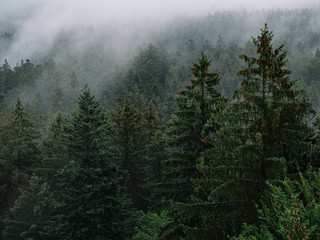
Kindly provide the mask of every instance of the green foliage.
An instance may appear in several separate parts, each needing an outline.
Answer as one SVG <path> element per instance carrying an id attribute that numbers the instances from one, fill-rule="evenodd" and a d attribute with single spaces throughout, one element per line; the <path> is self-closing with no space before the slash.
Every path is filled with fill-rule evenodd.
<path id="1" fill-rule="evenodd" d="M 231 238 L 235 240 L 246 239 L 266 239 L 267 233 L 270 239 L 317 239 L 320 237 L 319 232 L 318 220 L 320 215 L 320 206 L 318 189 L 320 178 L 320 170 L 313 172 L 309 170 L 306 176 L 299 172 L 299 180 L 291 180 L 287 177 L 279 186 L 268 183 L 269 195 L 262 201 L 261 205 L 258 209 L 259 221 L 259 225 L 255 226 L 249 226 L 245 225 L 243 230 L 239 237 Z"/>
<path id="2" fill-rule="evenodd" d="M 166 101 L 165 94 L 167 84 L 167 80 L 169 73 L 169 63 L 167 53 L 163 50 L 162 50 L 151 44 L 144 50 L 141 50 L 136 56 L 133 61 L 125 76 L 121 76 L 117 75 L 117 81 L 114 88 L 113 92 L 107 95 L 111 95 L 109 98 L 113 105 L 115 105 L 123 103 L 128 95 L 135 92 L 135 87 L 137 86 L 147 101 L 152 101 L 155 103 L 160 105 L 164 101 Z M 120 77 L 120 82 L 118 78 Z"/>
<path id="3" fill-rule="evenodd" d="M 19 99 L 18 99 L 14 110 L 9 115 L 7 119 L 0 127 L 0 170 L 1 182 L 0 186 L 1 192 L 1 216 L 11 207 L 12 207 L 15 201 L 20 194 L 18 189 L 27 181 L 28 177 L 31 173 L 33 168 L 39 163 L 39 154 L 40 154 L 38 142 L 39 134 L 35 128 L 33 122 L 25 110 Z"/>
<path id="4" fill-rule="evenodd" d="M 161 129 L 162 125 L 157 115 L 152 103 L 147 103 L 145 99 L 139 93 L 130 95 L 130 101 L 128 97 L 123 106 L 118 107 L 111 115 L 112 120 L 114 123 L 114 137 L 113 137 L 117 151 L 116 155 L 117 163 L 129 174 L 128 187 L 129 195 L 132 199 L 135 207 L 145 210 L 152 205 L 150 197 L 151 193 L 150 190 L 152 183 L 159 181 L 161 177 L 161 159 L 164 154 L 164 150 L 161 144 L 162 136 Z"/>
<path id="5" fill-rule="evenodd" d="M 21 239 L 35 240 L 56 239 L 51 235 L 50 230 L 55 223 L 55 222 L 51 220 L 55 209 L 56 203 L 49 192 L 46 184 L 41 182 L 37 176 L 33 175 L 28 182 L 28 185 L 25 185 L 19 189 L 20 195 L 11 209 L 8 216 L 4 220 L 4 224 L 5 228 L 2 232 L 2 239 L 16 240 Z"/>
<path id="6" fill-rule="evenodd" d="M 150 213 L 142 213 L 142 215 L 138 220 L 136 224 L 135 230 L 135 234 L 133 235 L 132 240 L 155 240 L 159 239 L 161 231 L 161 229 L 165 227 L 170 221 L 171 220 L 167 217 L 165 213 L 161 213 L 159 216 L 158 214 L 149 212 Z"/>
<path id="7" fill-rule="evenodd" d="M 194 192 L 193 184 L 200 178 L 199 168 L 204 165 L 202 154 L 212 146 L 206 138 L 210 133 L 218 131 L 220 125 L 215 119 L 216 115 L 223 110 L 226 100 L 215 88 L 219 82 L 218 74 L 209 72 L 210 62 L 203 53 L 201 57 L 191 70 L 194 77 L 191 81 L 191 84 L 178 93 L 177 101 L 178 109 L 176 116 L 170 125 L 169 132 L 170 151 L 169 149 L 170 158 L 163 161 L 164 171 L 163 195 L 169 200 L 173 200 L 173 204 L 169 205 L 170 212 L 173 216 L 174 220 L 163 232 L 162 237 L 166 239 L 174 239 L 180 236 L 196 236 L 200 232 L 198 228 L 202 228 L 202 220 L 198 212 L 205 212 L 206 206 L 200 206 L 204 196 L 198 192 Z M 193 199 L 196 195 L 198 199 Z"/>
<path id="8" fill-rule="evenodd" d="M 146 134 L 144 113 L 141 108 L 143 105 L 136 107 L 130 103 L 127 98 L 123 107 L 119 107 L 117 111 L 113 114 L 112 119 L 115 124 L 115 140 L 118 151 L 118 163 L 123 169 L 127 171 L 129 175 L 128 188 L 129 195 L 132 199 L 135 206 L 139 209 L 145 209 L 148 204 L 146 199 L 148 194 L 146 191 L 145 184 L 148 180 L 148 173 L 150 165 L 146 162 L 145 155 L 145 147 L 147 143 Z"/>
<path id="9" fill-rule="evenodd" d="M 205 163 L 201 169 L 202 177 L 196 184 L 200 192 L 204 192 L 207 197 L 207 202 L 214 206 L 219 206 L 219 211 L 212 211 L 212 215 L 219 219 L 220 223 L 215 229 L 225 235 L 239 232 L 243 222 L 251 223 L 256 221 L 256 214 L 254 202 L 258 203 L 265 194 L 267 180 L 271 182 L 282 179 L 287 174 L 293 174 L 297 163 L 305 170 L 309 163 L 314 150 L 313 144 L 306 141 L 307 137 L 312 136 L 312 130 L 307 123 L 309 118 L 313 116 L 313 111 L 309 102 L 298 95 L 302 92 L 296 89 L 295 84 L 289 77 L 290 71 L 284 68 L 286 54 L 281 46 L 273 50 L 272 42 L 273 36 L 266 25 L 257 39 L 252 39 L 257 51 L 257 56 L 251 57 L 244 55 L 239 56 L 247 63 L 247 67 L 236 74 L 242 77 L 240 88 L 235 91 L 233 101 L 225 112 L 216 117 L 221 124 L 220 132 L 211 132 L 207 139 L 212 142 L 212 148 L 206 151 L 203 155 Z M 207 223 L 208 228 L 214 225 L 212 218 Z"/>
<path id="10" fill-rule="evenodd" d="M 0 70 L 0 100 L 1 102 L 6 95 L 8 91 L 14 87 L 14 84 L 12 83 L 13 73 L 11 69 L 9 64 L 8 63 L 6 59 L 4 63 L 1 67 Z"/>
<path id="11" fill-rule="evenodd" d="M 37 139 L 39 138 L 39 133 L 35 128 L 34 123 L 29 116 L 24 110 L 23 105 L 18 98 L 15 108 L 9 117 L 8 121 L 1 126 L 2 148 L 1 154 L 2 154 L 1 158 L 8 162 L 8 165 L 13 165 L 20 170 L 25 169 L 33 165 L 39 159 L 38 155 L 39 151 Z"/>
<path id="12" fill-rule="evenodd" d="M 214 117 L 217 112 L 221 111 L 220 107 L 224 105 L 225 99 L 219 94 L 215 88 L 219 81 L 217 73 L 208 73 L 210 63 L 203 54 L 198 64 L 194 64 L 194 66 L 191 70 L 195 78 L 191 80 L 191 85 L 178 93 L 177 101 L 178 109 L 169 130 L 169 134 L 171 145 L 171 158 L 163 162 L 167 168 L 166 177 L 171 180 L 174 189 L 180 189 L 178 192 L 172 189 L 171 198 L 179 201 L 185 202 L 189 200 L 193 192 L 191 180 L 199 177 L 199 172 L 197 169 L 197 164 L 201 164 L 199 158 L 202 152 L 206 150 L 209 146 L 205 139 L 209 132 L 216 132 L 220 125 L 215 121 Z"/>
<path id="13" fill-rule="evenodd" d="M 63 169 L 59 171 L 58 176 L 62 197 L 59 204 L 59 213 L 58 217 L 59 223 L 55 230 L 59 239 L 115 239 L 125 235 L 124 223 L 123 219 L 127 217 L 128 202 L 125 198 L 124 185 L 126 181 L 125 174 L 115 166 L 109 155 L 107 147 L 109 146 L 107 131 L 110 129 L 106 121 L 105 116 L 98 103 L 91 94 L 90 90 L 86 85 L 78 99 L 78 109 L 73 115 L 71 119 L 71 130 L 67 139 L 66 147 L 70 161 Z"/>
<path id="14" fill-rule="evenodd" d="M 59 65 L 51 59 L 37 66 L 28 59 L 11 68 L 6 59 L 0 67 L 0 211 L 1 220 L 7 227 L 3 233 L 7 239 L 132 239 L 156 239 L 223 239 L 240 231 L 243 221 L 248 223 L 236 239 L 302 239 L 306 233 L 312 239 L 319 238 L 317 222 L 319 218 L 317 188 L 319 184 L 317 172 L 304 175 L 309 166 L 319 167 L 319 127 L 314 134 L 311 127 L 314 115 L 310 102 L 319 110 L 319 52 L 320 34 L 311 24 L 316 16 L 317 10 L 237 12 L 216 12 L 203 17 L 186 19 L 180 18 L 163 27 L 151 44 L 142 47 L 135 57 L 110 51 L 106 48 L 108 39 L 100 40 L 93 48 L 75 53 L 59 54 L 71 43 L 75 33 L 62 32 L 58 35 L 51 52 L 59 56 Z M 87 87 L 80 94 L 78 109 L 72 114 L 68 115 L 76 106 L 79 84 L 92 78 L 97 94 L 104 90 L 104 105 L 116 107 L 107 117 Z M 266 26 L 252 43 L 243 37 L 255 33 L 255 27 L 244 24 L 258 15 L 264 16 L 278 35 L 275 39 Z M 2 31 L 0 38 L 0 51 L 10 46 L 15 34 Z M 48 196 L 55 196 L 59 208 L 47 208 L 39 203 Z M 5 110 L 19 95 L 26 104 L 24 109 L 19 101 L 10 116 L 6 117 Z M 35 177 L 31 178 L 35 187 L 25 184 L 33 171 L 42 177 L 44 185 Z M 189 72 L 185 70 L 201 51 L 205 52 Z M 145 212 L 134 212 L 129 206 L 130 201 Z M 149 209 L 165 210 L 167 214 L 146 213 Z M 297 164 L 302 172 L 299 181 L 295 181 Z M 168 120 L 168 135 L 164 138 L 166 127 L 160 118 Z M 41 216 L 31 209 L 40 205 Z M 209 72 L 211 63 L 219 75 Z M 175 104 L 174 93 L 185 87 L 178 95 Z M 219 91 L 231 99 L 229 105 Z M 39 141 L 43 152 L 39 159 Z M 285 46 L 272 47 L 282 41 Z M 241 81 L 233 76 L 237 70 Z M 307 93 L 299 90 L 297 86 L 305 88 Z M 37 224 L 25 224 L 29 219 Z M 37 129 L 42 133 L 41 141 Z M 293 75 L 286 67 L 294 70 Z M 47 132 L 49 122 L 53 123 Z M 256 210 L 255 203 L 261 207 Z"/>
<path id="15" fill-rule="evenodd" d="M 41 147 L 42 157 L 42 161 L 40 167 L 37 169 L 49 185 L 49 189 L 55 194 L 58 190 L 56 173 L 69 163 L 67 143 L 68 143 L 68 135 L 71 131 L 70 118 L 64 118 L 60 112 L 54 120 L 49 128 L 48 135 L 44 140 Z"/>
<path id="16" fill-rule="evenodd" d="M 29 59 L 26 59 L 26 61 L 21 60 L 20 64 L 17 63 L 17 64 L 12 70 L 7 60 L 6 59 L 4 63 L 0 68 L 0 102 L 12 91 L 16 88 L 28 85 L 30 85 L 34 84 L 36 78 L 40 76 L 41 72 L 41 68 L 38 64 L 37 66 L 32 63 Z"/>
<path id="17" fill-rule="evenodd" d="M 261 239 L 270 240 L 274 240 L 278 239 L 274 237 L 270 232 L 266 226 L 258 226 L 258 227 L 251 225 L 248 226 L 248 225 L 244 223 L 242 232 L 240 233 L 238 237 L 233 237 L 229 239 L 236 240 L 263 240 Z"/>
<path id="18" fill-rule="evenodd" d="M 266 159 L 261 162 L 260 166 L 262 171 L 266 171 L 266 164 L 274 158 L 280 158 L 284 157 L 287 165 L 288 171 L 293 173 L 296 163 L 300 164 L 301 167 L 305 167 L 307 163 L 304 156 L 310 147 L 307 143 L 304 143 L 304 139 L 311 134 L 311 130 L 307 124 L 308 119 L 312 118 L 314 114 L 309 102 L 302 96 L 303 92 L 297 89 L 294 81 L 291 80 L 289 76 L 291 72 L 285 68 L 286 60 L 286 52 L 283 51 L 283 46 L 273 49 L 272 43 L 273 36 L 266 25 L 261 34 L 257 39 L 252 39 L 257 49 L 258 58 L 242 55 L 239 57 L 246 62 L 249 67 L 237 73 L 244 78 L 239 89 L 235 91 L 234 97 L 235 101 L 234 105 L 234 109 L 239 109 L 238 113 L 243 114 L 247 123 L 244 127 L 248 129 L 247 133 L 252 139 L 256 138 L 256 145 L 260 147 L 260 151 Z M 263 177 L 265 178 L 269 175 L 265 172 Z M 298 135 L 300 139 L 295 140 Z"/>

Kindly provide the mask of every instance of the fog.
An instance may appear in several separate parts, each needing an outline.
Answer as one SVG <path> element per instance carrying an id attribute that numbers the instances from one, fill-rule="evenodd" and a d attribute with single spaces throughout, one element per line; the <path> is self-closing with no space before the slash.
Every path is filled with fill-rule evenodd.
<path id="1" fill-rule="evenodd" d="M 117 81 L 129 68 L 135 57 L 150 44 L 164 50 L 171 56 L 177 56 L 186 51 L 186 47 L 190 39 L 200 49 L 207 39 L 211 44 L 215 44 L 220 35 L 227 44 L 233 41 L 240 47 L 244 48 L 247 41 L 258 34 L 266 22 L 274 33 L 277 45 L 288 41 L 293 46 L 305 41 L 313 34 L 318 34 L 320 27 L 320 19 L 319 15 L 320 5 L 317 0 L 288 0 L 284 1 L 274 0 L 265 1 L 249 0 L 244 1 L 230 0 L 219 1 L 207 0 L 190 1 L 180 0 L 72 0 L 15 0 L 3 1 L 0 10 L 0 66 L 7 59 L 12 68 L 22 60 L 29 59 L 36 64 L 43 64 L 52 58 L 57 66 L 56 75 L 46 73 L 36 79 L 32 86 L 22 85 L 9 94 L 6 101 L 14 104 L 18 95 L 23 102 L 32 102 L 40 93 L 43 108 L 48 110 L 54 88 L 58 85 L 65 90 L 71 75 L 74 71 L 81 86 L 87 82 L 96 93 L 101 94 L 107 88 L 113 89 L 108 84 Z M 194 59 L 188 59 L 188 64 L 193 62 L 200 54 L 200 50 L 194 53 Z M 295 9 L 309 9 L 305 15 Z M 318 45 L 314 45 L 310 51 L 316 52 Z M 272 11 L 278 9 L 296 11 Z"/>
<path id="2" fill-rule="evenodd" d="M 0 12 L 0 34 L 14 30 L 15 34 L 11 44 L 2 48 L 1 53 L 0 51 L 2 62 L 5 57 L 12 63 L 25 58 L 38 58 L 47 57 L 55 42 L 62 32 L 72 32 L 72 37 L 73 41 L 71 45 L 73 51 L 80 51 L 94 40 L 98 38 L 107 38 L 109 46 L 107 47 L 108 51 L 112 48 L 126 50 L 132 49 L 138 45 L 148 41 L 150 34 L 161 30 L 162 26 L 178 16 L 192 16 L 203 15 L 217 11 L 228 10 L 244 10 L 251 11 L 257 9 L 271 9 L 280 8 L 291 9 L 305 7 L 311 8 L 318 3 L 316 0 L 265 1 L 263 2 L 254 0 L 238 1 L 234 0 L 230 1 L 218 1 L 202 0 L 194 1 L 172 0 L 137 0 L 133 1 L 123 0 L 94 0 L 90 1 L 80 0 L 76 1 L 72 0 L 30 0 L 26 1 L 14 0 L 2 2 Z M 57 57 L 58 52 L 53 52 L 54 56 L 49 57 Z"/>

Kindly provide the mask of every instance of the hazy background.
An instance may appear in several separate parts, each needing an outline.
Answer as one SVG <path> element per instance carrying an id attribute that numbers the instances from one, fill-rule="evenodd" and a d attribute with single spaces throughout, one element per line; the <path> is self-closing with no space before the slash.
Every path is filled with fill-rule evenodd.
<path id="1" fill-rule="evenodd" d="M 274 9 L 278 8 L 287 9 L 306 7 L 311 9 L 319 5 L 317 0 L 296 0 L 278 1 L 274 0 L 264 1 L 249 0 L 245 1 L 219 1 L 201 0 L 195 1 L 173 0 L 136 0 L 132 1 L 124 0 L 93 0 L 89 1 L 83 0 L 31 0 L 25 1 L 11 0 L 1 2 L 0 19 L 2 26 L 0 34 L 14 30 L 13 41 L 7 46 L 0 47 L 1 61 L 5 58 L 12 64 L 24 58 L 39 59 L 48 57 L 49 52 L 62 34 L 67 32 L 71 34 L 68 40 L 72 42 L 69 46 L 69 51 L 81 51 L 97 39 L 104 40 L 109 43 L 104 47 L 106 52 L 114 51 L 115 55 L 127 54 L 135 49 L 137 45 L 150 41 L 151 36 L 162 31 L 163 27 L 177 17 L 185 16 L 202 16 L 216 11 L 233 10 L 244 10 L 251 11 L 259 9 Z M 50 57 L 59 58 L 62 53 L 50 51 Z M 257 22 L 253 18 L 251 22 Z"/>
<path id="2" fill-rule="evenodd" d="M 250 48 L 251 37 L 258 34 L 266 22 L 275 35 L 274 45 L 284 44 L 291 47 L 289 55 L 294 58 L 289 59 L 290 67 L 295 73 L 295 78 L 302 78 L 307 75 L 304 71 L 311 55 L 315 54 L 320 45 L 320 5 L 317 0 L 258 1 L 254 0 L 240 1 L 218 1 L 200 0 L 196 1 L 170 0 L 137 0 L 133 1 L 117 0 L 93 0 L 89 1 L 79 0 L 30 0 L 26 1 L 16 0 L 2 1 L 0 11 L 0 62 L 1 66 L 7 60 L 11 68 L 17 70 L 16 66 L 23 66 L 28 58 L 34 66 L 45 64 L 45 71 L 30 80 L 31 84 L 24 78 L 7 92 L 5 102 L 14 104 L 18 96 L 24 103 L 41 102 L 43 110 L 49 109 L 54 95 L 60 89 L 64 96 L 69 96 L 70 82 L 74 73 L 77 79 L 79 89 L 74 92 L 75 97 L 80 89 L 86 82 L 101 99 L 108 94 L 109 99 L 116 99 L 126 87 L 122 85 L 138 72 L 143 78 L 149 70 L 155 71 L 160 64 L 156 63 L 155 56 L 166 63 L 163 84 L 163 99 L 173 98 L 175 92 L 189 80 L 188 69 L 197 59 L 202 51 L 209 56 L 221 77 L 221 91 L 229 97 L 238 83 L 234 73 L 241 69 L 238 56 Z M 308 79 L 308 85 L 302 88 L 316 89 L 318 97 L 313 102 L 320 102 L 320 87 L 311 86 L 312 81 Z M 151 86 L 155 80 L 151 77 L 142 81 L 145 86 L 147 81 Z M 219 55 L 219 48 L 226 51 Z"/>

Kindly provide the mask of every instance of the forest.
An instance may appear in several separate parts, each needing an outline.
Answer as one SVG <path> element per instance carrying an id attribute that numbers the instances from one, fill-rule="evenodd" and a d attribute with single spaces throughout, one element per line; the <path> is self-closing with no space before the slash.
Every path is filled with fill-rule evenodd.
<path id="1" fill-rule="evenodd" d="M 103 240 L 171 240 L 194 239 L 233 240 L 320 239 L 320 161 L 320 80 L 320 27 L 319 9 L 278 10 L 238 11 L 219 11 L 199 17 L 180 17 L 162 24 L 161 28 L 147 33 L 129 33 L 123 41 L 132 43 L 118 50 L 116 29 L 109 34 L 90 28 L 82 30 L 87 42 L 77 45 L 79 34 L 74 30 L 59 32 L 50 47 L 40 54 L 36 51 L 13 64 L 9 49 L 13 49 L 19 37 L 18 23 L 0 22 L 0 177 L 0 239 L 17 240 Z"/>

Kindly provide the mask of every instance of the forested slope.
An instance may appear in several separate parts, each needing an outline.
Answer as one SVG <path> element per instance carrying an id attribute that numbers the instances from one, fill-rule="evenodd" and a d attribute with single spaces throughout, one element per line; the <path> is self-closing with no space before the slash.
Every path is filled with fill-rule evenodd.
<path id="1" fill-rule="evenodd" d="M 0 51 L 3 63 L 0 68 L 0 226 L 3 239 L 229 239 L 316 239 L 320 233 L 317 225 L 319 202 L 317 187 L 319 183 L 319 124 L 317 113 L 320 109 L 319 89 L 320 53 L 320 19 L 316 10 L 298 10 L 239 11 L 217 12 L 200 17 L 179 17 L 143 34 L 127 34 L 122 41 L 125 45 L 119 51 L 116 39 L 121 30 L 114 28 L 111 35 L 100 29 L 84 29 L 81 34 L 89 39 L 74 46 L 79 37 L 77 31 L 61 31 L 49 49 L 35 52 L 14 64 L 10 52 L 19 36 L 19 27 L 14 23 L 0 23 Z"/>

